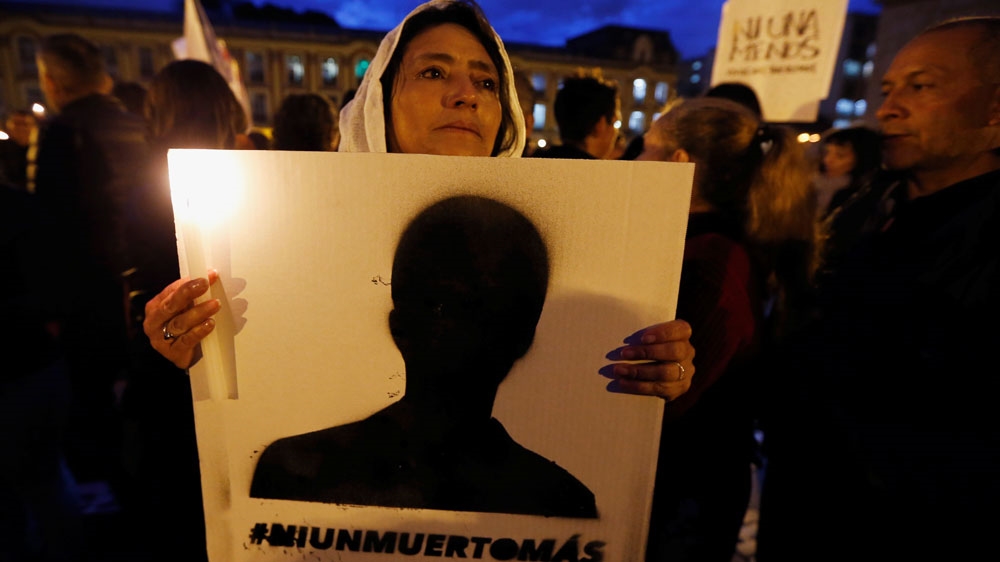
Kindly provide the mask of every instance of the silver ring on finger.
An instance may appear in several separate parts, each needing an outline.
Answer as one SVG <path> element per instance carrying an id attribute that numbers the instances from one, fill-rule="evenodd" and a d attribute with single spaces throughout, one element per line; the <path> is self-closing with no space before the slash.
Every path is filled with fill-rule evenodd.
<path id="1" fill-rule="evenodd" d="M 684 367 L 680 362 L 676 361 L 673 362 L 677 365 L 677 366 L 679 370 L 678 377 L 675 382 L 679 382 L 683 380 L 685 375 L 686 371 Z"/>
<path id="2" fill-rule="evenodd" d="M 167 341 L 172 340 L 178 337 L 176 334 L 174 334 L 169 330 L 168 325 L 169 322 L 165 322 L 162 327 L 163 339 Z"/>

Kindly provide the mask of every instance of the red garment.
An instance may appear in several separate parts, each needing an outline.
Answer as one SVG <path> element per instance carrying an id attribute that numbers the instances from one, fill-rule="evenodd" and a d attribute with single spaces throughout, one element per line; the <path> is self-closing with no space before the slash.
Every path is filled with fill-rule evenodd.
<path id="1" fill-rule="evenodd" d="M 696 368 L 690 391 L 665 406 L 648 549 L 647 561 L 729 561 L 732 557 L 751 490 L 751 464 L 755 452 L 752 383 L 749 362 L 756 355 L 764 304 L 754 264 L 736 223 L 717 213 L 690 216 L 682 271 L 677 316 L 691 323 L 693 333 L 691 341 L 697 351 L 694 361 Z"/>

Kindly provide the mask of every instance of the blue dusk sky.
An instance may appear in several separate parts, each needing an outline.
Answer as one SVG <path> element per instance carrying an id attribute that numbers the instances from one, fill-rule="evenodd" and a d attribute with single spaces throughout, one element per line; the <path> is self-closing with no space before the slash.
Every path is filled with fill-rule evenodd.
<path id="1" fill-rule="evenodd" d="M 610 24 L 669 31 L 683 59 L 703 55 L 715 44 L 723 0 L 478 0 L 491 22 L 505 41 L 531 43 L 550 46 L 563 46 L 567 39 Z M 313 10 L 329 14 L 343 27 L 379 30 L 387 30 L 393 27 L 414 7 L 419 4 L 419 0 L 270 0 L 266 2 L 254 0 L 255 5 L 270 4 L 299 11 Z M 37 4 L 66 4 L 168 11 L 179 9 L 184 0 L 32 0 Z M 849 0 L 849 12 L 878 14 L 881 7 L 873 0 Z"/>

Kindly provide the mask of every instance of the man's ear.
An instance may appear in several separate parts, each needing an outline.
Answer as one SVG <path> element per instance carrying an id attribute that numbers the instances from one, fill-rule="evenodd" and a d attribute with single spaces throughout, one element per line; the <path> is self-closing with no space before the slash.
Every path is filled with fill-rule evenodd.
<path id="1" fill-rule="evenodd" d="M 690 155 L 683 149 L 676 149 L 672 154 L 670 158 L 670 162 L 679 162 L 684 163 L 691 162 Z"/>

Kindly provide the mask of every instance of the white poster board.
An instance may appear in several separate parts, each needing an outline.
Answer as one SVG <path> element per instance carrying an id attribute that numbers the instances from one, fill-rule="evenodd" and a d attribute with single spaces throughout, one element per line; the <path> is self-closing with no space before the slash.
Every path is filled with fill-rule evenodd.
<path id="1" fill-rule="evenodd" d="M 211 294 L 223 302 L 215 332 L 203 342 L 204 356 L 191 370 L 210 562 L 284 560 L 386 561 L 401 557 L 497 560 L 643 560 L 662 412 L 661 399 L 609 393 L 599 369 L 611 362 L 605 356 L 636 330 L 674 317 L 693 172 L 692 164 L 258 151 L 171 150 L 169 161 L 182 274 L 199 275 L 211 267 L 221 275 Z M 427 205 L 455 194 L 481 195 L 518 209 L 539 229 L 549 253 L 549 286 L 532 346 L 499 387 L 493 413 L 514 441 L 570 472 L 594 494 L 597 518 L 391 507 L 250 497 L 251 480 L 262 451 L 277 439 L 352 423 L 400 401 L 407 371 L 389 329 L 394 251 L 404 227 Z"/>
<path id="2" fill-rule="evenodd" d="M 772 122 L 811 122 L 816 120 L 820 101 L 828 97 L 846 16 L 848 0 L 727 0 L 723 5 L 711 82 L 712 86 L 726 82 L 740 82 L 751 86 L 757 93 L 765 120 Z"/>

